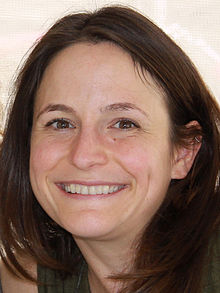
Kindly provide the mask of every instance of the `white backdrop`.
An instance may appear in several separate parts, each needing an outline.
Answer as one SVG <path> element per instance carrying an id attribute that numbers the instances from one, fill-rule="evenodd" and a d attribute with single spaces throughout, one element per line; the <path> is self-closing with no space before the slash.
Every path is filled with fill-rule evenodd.
<path id="1" fill-rule="evenodd" d="M 220 0 L 149 0 L 123 1 L 85 0 L 0 0 L 0 100 L 4 105 L 7 100 L 12 78 L 22 58 L 34 41 L 42 35 L 56 19 L 63 16 L 69 12 L 75 11 L 90 10 L 108 4 L 127 4 L 135 8 L 150 18 L 172 37 L 186 52 L 191 58 L 198 68 L 205 81 L 216 97 L 220 100 Z"/>

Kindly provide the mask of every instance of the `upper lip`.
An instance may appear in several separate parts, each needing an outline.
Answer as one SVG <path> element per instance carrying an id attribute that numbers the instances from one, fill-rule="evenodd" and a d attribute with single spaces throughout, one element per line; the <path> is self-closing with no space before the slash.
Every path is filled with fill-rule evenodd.
<path id="1" fill-rule="evenodd" d="M 56 183 L 59 184 L 65 184 L 63 185 L 77 184 L 89 186 L 107 185 L 111 186 L 112 185 L 129 185 L 126 183 L 116 182 L 102 181 L 98 180 L 100 181 L 88 181 L 78 180 L 74 180 L 72 181 L 60 181 Z"/>

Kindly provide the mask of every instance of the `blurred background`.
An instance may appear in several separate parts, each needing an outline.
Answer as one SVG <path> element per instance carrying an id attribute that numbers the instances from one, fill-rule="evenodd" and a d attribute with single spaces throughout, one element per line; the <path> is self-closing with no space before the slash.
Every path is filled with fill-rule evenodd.
<path id="1" fill-rule="evenodd" d="M 140 12 L 147 16 L 157 24 L 176 41 L 191 58 L 199 70 L 206 83 L 216 98 L 220 101 L 220 0 L 140 0 L 132 1 L 78 0 L 0 0 L 0 101 L 3 106 L 6 105 L 12 84 L 13 77 L 18 67 L 24 59 L 24 56 L 35 41 L 42 36 L 53 23 L 59 18 L 73 11 L 93 10 L 103 5 L 114 4 L 126 4 L 135 8 Z"/>

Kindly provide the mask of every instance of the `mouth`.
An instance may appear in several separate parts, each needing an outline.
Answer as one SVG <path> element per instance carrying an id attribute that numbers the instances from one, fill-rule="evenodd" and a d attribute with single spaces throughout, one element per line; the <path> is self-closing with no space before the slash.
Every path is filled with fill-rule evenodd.
<path id="1" fill-rule="evenodd" d="M 94 185 L 74 184 L 68 184 L 60 183 L 59 186 L 60 189 L 69 194 L 90 195 L 107 195 L 115 193 L 122 190 L 123 189 L 125 189 L 127 185 L 122 184 L 108 185 Z"/>

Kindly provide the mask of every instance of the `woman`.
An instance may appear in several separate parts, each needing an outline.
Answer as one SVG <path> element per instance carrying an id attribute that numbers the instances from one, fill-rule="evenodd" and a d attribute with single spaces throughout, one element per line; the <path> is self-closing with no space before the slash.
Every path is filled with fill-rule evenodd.
<path id="1" fill-rule="evenodd" d="M 1 214 L 2 268 L 1 277 L 4 292 L 166 292 L 217 292 L 215 252 L 219 222 L 219 127 L 220 111 L 189 59 L 174 42 L 150 21 L 133 10 L 123 7 L 106 7 L 95 12 L 69 15 L 60 20 L 39 40 L 25 64 L 17 80 L 17 92 L 8 120 L 0 155 L 0 178 Z"/>

